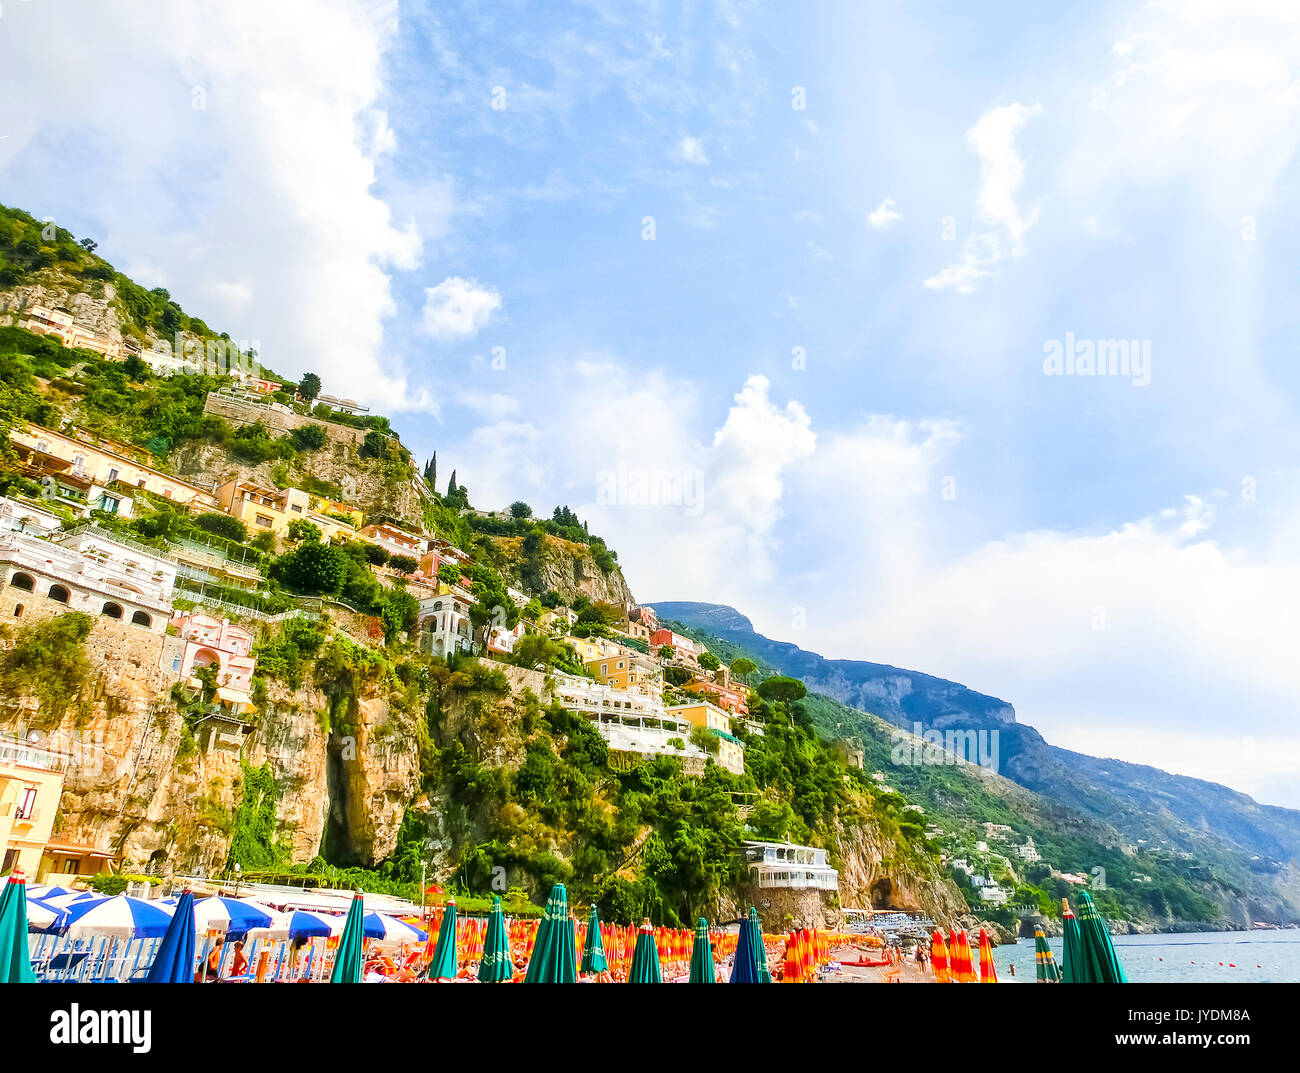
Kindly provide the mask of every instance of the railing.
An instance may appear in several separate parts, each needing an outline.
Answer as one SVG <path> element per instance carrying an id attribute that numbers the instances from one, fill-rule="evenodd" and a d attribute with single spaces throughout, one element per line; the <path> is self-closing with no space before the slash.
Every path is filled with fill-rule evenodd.
<path id="1" fill-rule="evenodd" d="M 107 530 L 92 522 L 87 522 L 66 531 L 59 536 L 60 543 L 79 535 L 87 533 L 129 548 L 153 558 L 171 562 L 165 550 L 150 546 L 130 538 Z"/>

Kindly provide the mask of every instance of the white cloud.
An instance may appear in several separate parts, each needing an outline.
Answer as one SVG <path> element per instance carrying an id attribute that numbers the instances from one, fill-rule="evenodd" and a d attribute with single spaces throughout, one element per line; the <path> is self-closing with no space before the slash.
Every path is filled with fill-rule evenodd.
<path id="1" fill-rule="evenodd" d="M 685 136 L 680 141 L 677 148 L 677 156 L 687 163 L 699 166 L 709 165 L 709 159 L 704 149 L 702 141 L 697 137 Z"/>
<path id="2" fill-rule="evenodd" d="M 879 230 L 886 230 L 894 223 L 902 219 L 902 215 L 896 211 L 896 204 L 893 198 L 885 198 L 874 210 L 867 215 L 867 222 L 873 228 Z"/>
<path id="3" fill-rule="evenodd" d="M 395 6 L 369 3 L 237 0 L 193 9 L 157 0 L 132 3 L 6 4 L 0 61 L 7 82 L 24 90 L 0 95 L 7 197 L 33 208 L 62 206 L 122 270 L 169 289 L 186 310 L 235 338 L 258 339 L 267 364 L 289 376 L 315 369 L 332 391 L 399 408 L 413 395 L 383 347 L 383 321 L 395 312 L 389 272 L 417 265 L 421 242 L 415 226 L 398 221 L 373 191 L 377 169 L 395 142 L 382 107 L 384 57 L 397 27 Z M 57 41 L 66 66 L 50 66 L 43 42 Z M 122 197 L 122 176 L 129 176 L 130 197 Z"/>
<path id="4" fill-rule="evenodd" d="M 1016 135 L 1027 120 L 1041 112 L 1041 105 L 1026 106 L 1018 102 L 986 111 L 967 133 L 967 143 L 980 160 L 980 184 L 976 199 L 975 217 L 978 228 L 964 240 L 958 259 L 924 282 L 927 288 L 939 290 L 951 288 L 961 293 L 972 293 L 983 279 L 995 275 L 1002 259 L 1024 255 L 1024 235 L 1038 220 L 1038 209 L 1023 211 L 1016 201 L 1024 176 L 1024 165 L 1015 145 Z"/>
<path id="5" fill-rule="evenodd" d="M 493 316 L 502 306 L 501 297 L 494 288 L 482 286 L 475 280 L 469 280 L 459 277 L 448 277 L 434 287 L 425 289 L 425 301 L 422 314 L 424 332 L 439 342 L 453 342 L 472 338 L 492 321 Z"/>

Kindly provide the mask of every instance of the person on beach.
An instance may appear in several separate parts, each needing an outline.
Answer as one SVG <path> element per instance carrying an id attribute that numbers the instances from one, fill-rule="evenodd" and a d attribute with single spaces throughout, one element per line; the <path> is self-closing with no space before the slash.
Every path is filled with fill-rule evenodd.
<path id="1" fill-rule="evenodd" d="M 208 955 L 206 965 L 206 982 L 220 982 L 220 967 L 224 938 L 217 937 L 211 950 Z"/>
<path id="2" fill-rule="evenodd" d="M 243 949 L 244 944 L 243 940 L 235 941 L 230 975 L 233 977 L 243 976 L 247 971 L 248 965 L 248 961 Z"/>

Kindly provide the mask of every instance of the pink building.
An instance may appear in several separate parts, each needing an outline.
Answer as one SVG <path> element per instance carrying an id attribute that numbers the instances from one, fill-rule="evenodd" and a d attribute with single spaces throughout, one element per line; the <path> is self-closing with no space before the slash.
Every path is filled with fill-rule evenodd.
<path id="1" fill-rule="evenodd" d="M 250 632 L 225 620 L 194 612 L 178 612 L 171 622 L 184 642 L 182 654 L 174 658 L 172 671 L 197 688 L 201 683 L 194 673 L 196 668 L 215 666 L 217 670 L 217 700 L 230 704 L 234 712 L 242 711 L 251 704 L 251 681 L 257 662 L 250 656 L 254 638 Z"/>

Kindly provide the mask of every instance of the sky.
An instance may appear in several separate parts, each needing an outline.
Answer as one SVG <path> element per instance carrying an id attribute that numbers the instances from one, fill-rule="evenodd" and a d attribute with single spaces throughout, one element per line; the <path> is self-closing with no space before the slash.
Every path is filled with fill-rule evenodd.
<path id="1" fill-rule="evenodd" d="M 477 507 L 570 505 L 615 549 L 637 599 L 727 602 L 767 634 L 825 654 L 922 669 L 1005 699 L 1055 744 L 1222 782 L 1267 802 L 1299 807 L 1300 444 L 1294 250 L 1300 237 L 1300 7 L 1287 0 L 1086 5 L 890 3 L 449 2 L 5 0 L 0 8 L 0 201 L 58 221 L 139 282 L 167 287 L 188 313 L 257 346 L 265 364 L 289 377 L 315 370 L 330 390 L 385 412 L 419 459 L 437 451 L 440 486 L 454 469 Z"/>

